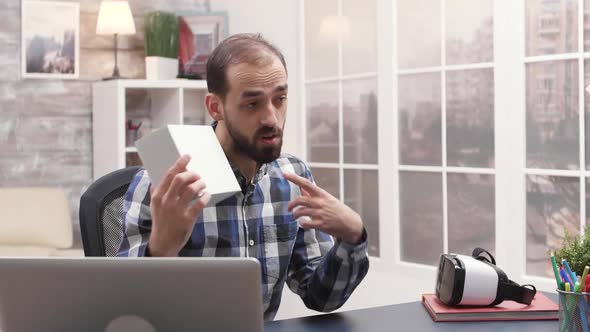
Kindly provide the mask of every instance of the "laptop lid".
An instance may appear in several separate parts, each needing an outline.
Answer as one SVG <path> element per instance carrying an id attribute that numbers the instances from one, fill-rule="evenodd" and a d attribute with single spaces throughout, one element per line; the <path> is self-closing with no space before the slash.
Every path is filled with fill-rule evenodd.
<path id="1" fill-rule="evenodd" d="M 263 317 L 259 262 L 250 258 L 114 258 L 0 258 L 0 330 L 4 332 L 55 331 L 95 331 L 99 332 L 144 331 L 148 332 L 185 331 L 263 331 Z"/>

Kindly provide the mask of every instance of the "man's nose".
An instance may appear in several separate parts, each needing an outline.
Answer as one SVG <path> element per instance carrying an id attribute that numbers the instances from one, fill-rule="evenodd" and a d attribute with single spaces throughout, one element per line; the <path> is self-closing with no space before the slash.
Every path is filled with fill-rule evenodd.
<path id="1" fill-rule="evenodd" d="M 276 127 L 278 122 L 277 113 L 278 113 L 276 108 L 272 103 L 268 103 L 267 107 L 266 107 L 261 120 L 261 125 L 267 127 Z"/>

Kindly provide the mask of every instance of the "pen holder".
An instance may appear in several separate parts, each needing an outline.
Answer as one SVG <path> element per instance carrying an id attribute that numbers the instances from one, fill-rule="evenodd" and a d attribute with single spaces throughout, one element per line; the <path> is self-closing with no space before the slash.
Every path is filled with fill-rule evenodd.
<path id="1" fill-rule="evenodd" d="M 562 291 L 558 289 L 559 303 L 559 332 L 590 332 L 590 328 L 589 324 L 590 320 L 590 293 L 579 293 Z"/>

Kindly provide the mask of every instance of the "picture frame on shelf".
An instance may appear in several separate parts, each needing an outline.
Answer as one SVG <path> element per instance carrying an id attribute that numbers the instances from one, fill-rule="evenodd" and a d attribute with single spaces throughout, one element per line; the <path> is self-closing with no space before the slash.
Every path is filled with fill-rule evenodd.
<path id="1" fill-rule="evenodd" d="M 222 11 L 216 12 L 185 12 L 177 12 L 179 19 L 179 78 L 198 79 L 206 79 L 206 63 L 209 55 L 216 46 L 224 39 L 228 36 L 228 17 L 227 12 Z"/>
<path id="2" fill-rule="evenodd" d="M 79 75 L 80 53 L 79 49 L 80 11 L 80 5 L 76 2 L 42 1 L 33 0 L 22 1 L 21 16 L 21 74 L 22 78 L 68 79 L 77 79 Z"/>

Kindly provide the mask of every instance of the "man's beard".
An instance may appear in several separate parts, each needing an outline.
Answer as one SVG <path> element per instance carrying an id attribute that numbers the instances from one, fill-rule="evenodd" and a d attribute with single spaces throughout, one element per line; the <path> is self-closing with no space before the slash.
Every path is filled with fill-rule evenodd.
<path id="1" fill-rule="evenodd" d="M 268 163 L 274 161 L 280 156 L 282 145 L 282 138 L 283 130 L 278 127 L 262 127 L 257 129 L 251 141 L 231 124 L 226 117 L 225 122 L 228 132 L 232 139 L 236 152 L 246 156 L 260 164 Z M 278 143 L 273 145 L 257 146 L 259 140 L 263 135 L 274 134 L 278 139 Z"/>

